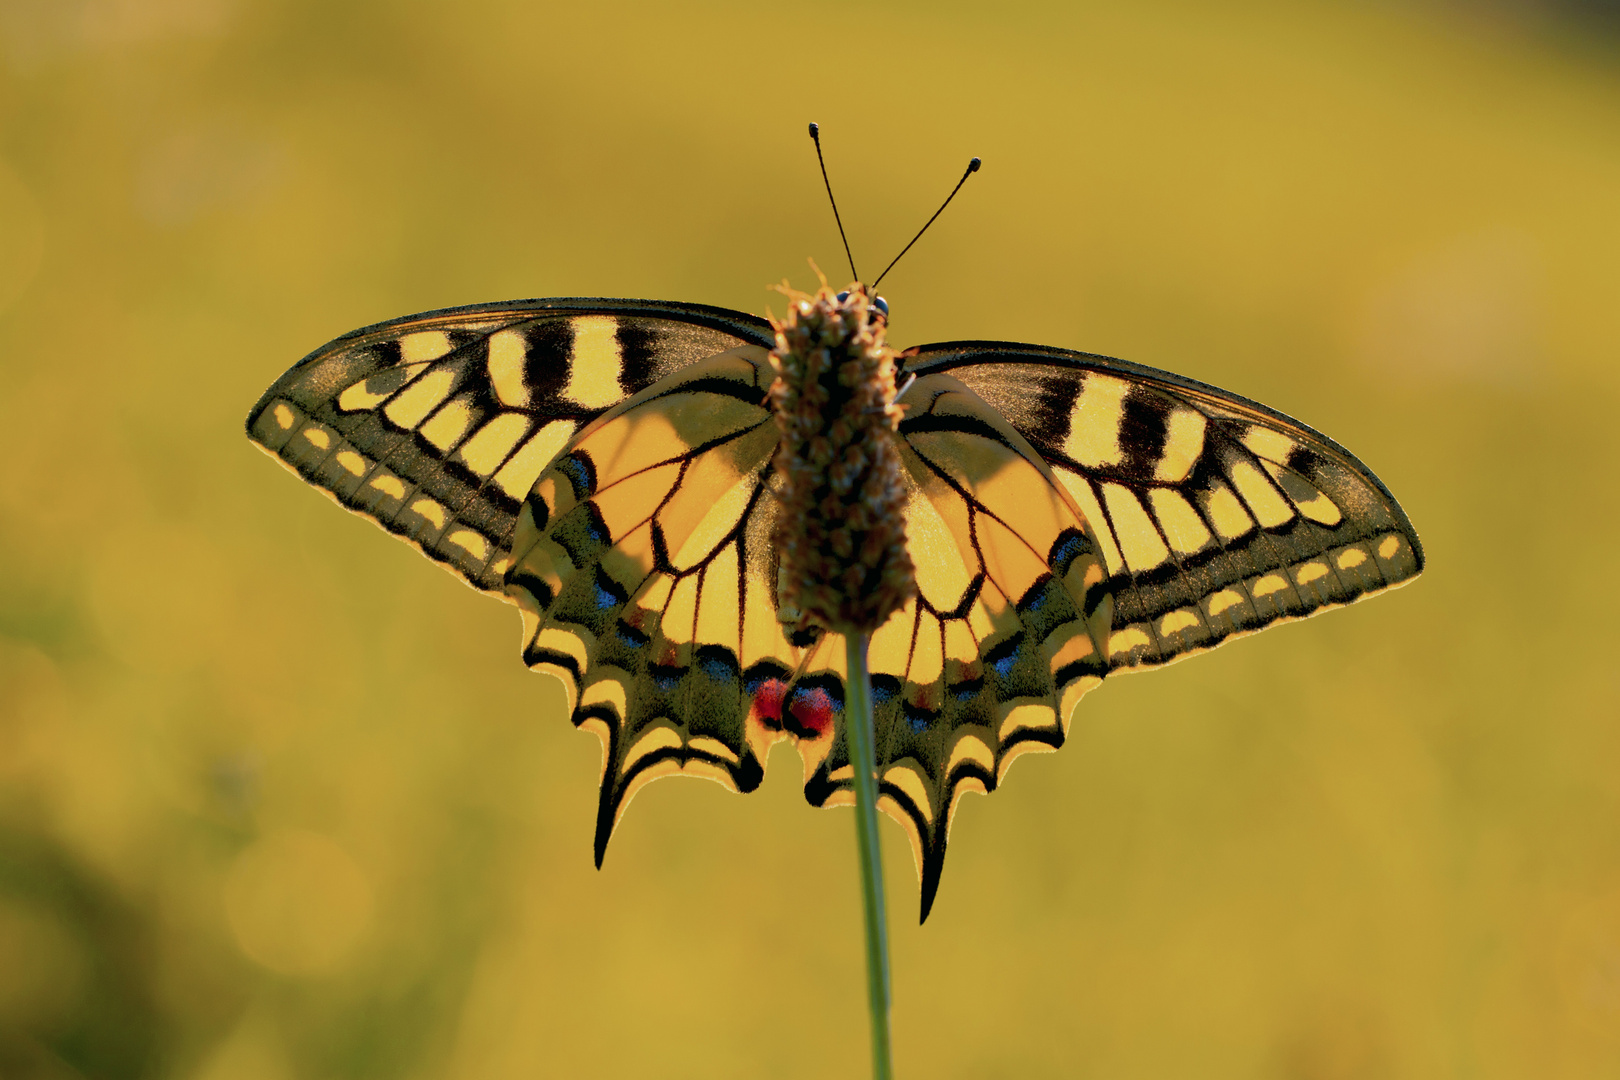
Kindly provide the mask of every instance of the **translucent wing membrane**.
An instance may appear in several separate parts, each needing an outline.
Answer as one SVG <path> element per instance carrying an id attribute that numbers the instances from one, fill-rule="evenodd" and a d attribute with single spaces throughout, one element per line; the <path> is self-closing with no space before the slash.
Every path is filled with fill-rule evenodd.
<path id="1" fill-rule="evenodd" d="M 1141 668 L 1170 662 L 1272 624 L 1360 599 L 1409 580 L 1423 569 L 1422 548 L 1410 521 L 1380 481 L 1350 453 L 1321 434 L 1271 409 L 1192 380 L 1110 358 L 996 341 L 931 345 L 908 353 L 907 371 L 951 373 L 1002 414 L 1039 451 L 1061 486 L 1094 527 L 1114 604 L 1108 653 L 1110 670 Z"/>
<path id="2" fill-rule="evenodd" d="M 844 642 L 782 621 L 774 547 L 777 427 L 763 400 L 773 377 L 768 324 L 721 309 L 615 300 L 545 300 L 435 312 L 355 332 L 312 354 L 271 387 L 249 418 L 249 435 L 304 477 L 478 586 L 516 601 L 524 615 L 523 659 L 565 684 L 573 723 L 600 736 L 604 755 L 594 850 L 598 864 L 625 808 L 642 785 L 664 775 L 697 774 L 744 793 L 758 787 L 771 744 L 788 738 L 803 756 L 806 798 L 818 807 L 853 802 L 853 776 L 843 736 Z M 1392 496 L 1351 454 L 1312 430 L 1248 400 L 1163 372 L 1085 354 L 1002 343 L 953 343 L 912 350 L 899 441 L 910 487 L 904 514 L 919 594 L 873 635 L 869 651 L 881 807 L 903 826 L 914 847 L 925 919 L 938 888 L 952 818 L 963 793 L 992 791 L 1020 753 L 1060 747 L 1078 699 L 1110 672 L 1162 664 L 1282 620 L 1343 604 L 1411 579 L 1423 566 L 1418 538 Z"/>
<path id="3" fill-rule="evenodd" d="M 751 316 L 697 305 L 592 299 L 557 299 L 465 307 L 415 315 L 353 332 L 318 350 L 287 372 L 262 397 L 247 419 L 249 437 L 344 505 L 399 535 L 479 589 L 501 593 L 518 508 L 545 465 L 580 428 L 607 409 L 689 363 L 742 344 L 772 342 L 769 325 Z"/>

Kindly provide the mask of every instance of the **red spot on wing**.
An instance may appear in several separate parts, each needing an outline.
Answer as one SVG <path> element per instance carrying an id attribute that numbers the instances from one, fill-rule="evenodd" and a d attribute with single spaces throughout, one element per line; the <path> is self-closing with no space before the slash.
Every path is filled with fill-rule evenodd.
<path id="1" fill-rule="evenodd" d="M 819 738 L 830 730 L 833 723 L 835 708 L 833 700 L 826 690 L 818 687 L 790 689 L 788 685 L 779 679 L 771 678 L 762 682 L 754 694 L 751 707 L 751 715 L 773 729 L 787 728 L 790 732 L 801 737 Z"/>
<path id="2" fill-rule="evenodd" d="M 833 721 L 833 704 L 830 695 L 820 687 L 802 689 L 795 695 L 788 709 L 801 728 L 807 729 L 818 737 L 829 730 Z"/>
<path id="3" fill-rule="evenodd" d="M 752 712 L 757 719 L 774 721 L 774 726 L 780 727 L 782 718 L 782 706 L 786 691 L 786 685 L 777 679 L 767 679 L 754 694 Z"/>

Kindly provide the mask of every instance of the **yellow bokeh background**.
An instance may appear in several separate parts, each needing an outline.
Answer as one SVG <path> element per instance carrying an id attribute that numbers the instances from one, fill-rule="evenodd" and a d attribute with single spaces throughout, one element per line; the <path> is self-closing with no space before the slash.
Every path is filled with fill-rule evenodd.
<path id="1" fill-rule="evenodd" d="M 1396 491 L 1425 540 L 1431 569 L 1410 588 L 1091 693 L 1061 754 L 1025 759 L 994 796 L 964 802 L 934 915 L 919 929 L 908 846 L 887 823 L 898 1074 L 937 1077 L 1584 1078 L 1620 1074 L 1620 152 L 1620 37 L 1595 5 L 1144 0 L 1143 4 L 556 4 L 493 0 L 0 0 L 0 1076 L 30 1078 L 853 1077 L 867 1066 L 852 815 L 806 807 L 793 754 L 779 747 L 762 790 L 744 798 L 692 781 L 654 784 L 630 807 L 600 873 L 589 857 L 599 749 L 561 716 L 562 693 L 518 661 L 518 619 L 279 470 L 242 436 L 246 408 L 299 356 L 350 328 L 426 308 L 527 296 L 630 295 L 765 310 L 768 282 L 844 272 L 804 123 L 819 120 L 858 264 L 870 273 L 901 246 L 976 153 L 985 167 L 885 285 L 897 345 L 961 338 L 1026 340 L 1117 355 L 1225 386 L 1301 418 L 1352 448 Z"/>

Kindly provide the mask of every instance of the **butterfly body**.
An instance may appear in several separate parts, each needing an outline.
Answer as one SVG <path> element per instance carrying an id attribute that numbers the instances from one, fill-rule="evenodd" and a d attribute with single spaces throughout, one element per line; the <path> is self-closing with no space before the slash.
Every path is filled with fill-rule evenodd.
<path id="1" fill-rule="evenodd" d="M 852 774 L 841 731 L 845 651 L 835 635 L 800 628 L 781 602 L 773 535 L 782 482 L 771 463 L 780 436 L 765 399 L 772 382 L 773 327 L 754 316 L 693 304 L 563 298 L 431 311 L 354 332 L 310 354 L 267 391 L 247 420 L 252 439 L 343 504 L 404 538 L 475 587 L 515 602 L 524 615 L 523 659 L 563 682 L 573 723 L 602 737 L 604 760 L 596 840 L 597 861 L 629 799 L 652 778 L 683 773 L 708 777 L 742 792 L 758 787 L 771 744 L 792 739 L 805 761 L 805 797 L 816 806 L 852 801 Z M 907 487 L 904 519 L 918 595 L 874 632 L 870 649 L 880 804 L 908 830 L 922 877 L 925 917 L 938 885 L 950 822 L 962 793 L 993 790 L 1019 753 L 1060 747 L 1079 696 L 1110 673 L 1166 663 L 1276 622 L 1305 616 L 1409 581 L 1423 566 L 1417 534 L 1384 486 L 1346 450 L 1305 426 L 1251 401 L 1173 374 L 1089 354 L 1001 342 L 951 342 L 902 353 L 905 415 L 896 436 Z"/>

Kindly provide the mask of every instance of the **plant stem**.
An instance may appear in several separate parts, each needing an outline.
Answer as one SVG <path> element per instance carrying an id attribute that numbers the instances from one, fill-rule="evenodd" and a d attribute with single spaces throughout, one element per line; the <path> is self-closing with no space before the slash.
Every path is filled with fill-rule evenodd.
<path id="1" fill-rule="evenodd" d="M 846 707 L 846 738 L 854 774 L 858 845 L 864 912 L 867 972 L 874 1080 L 892 1080 L 889 1029 L 889 974 L 886 920 L 876 806 L 877 792 L 870 682 L 867 666 L 868 634 L 845 634 L 848 699 Z"/>

